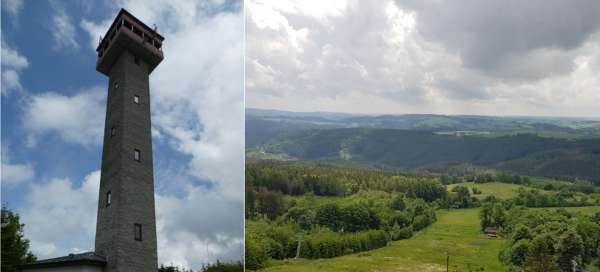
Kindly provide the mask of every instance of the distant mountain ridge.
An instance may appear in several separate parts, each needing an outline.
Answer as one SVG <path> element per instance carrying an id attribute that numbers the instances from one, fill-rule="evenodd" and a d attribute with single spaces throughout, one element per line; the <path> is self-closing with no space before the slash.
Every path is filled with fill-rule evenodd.
<path id="1" fill-rule="evenodd" d="M 249 154 L 282 154 L 281 157 L 305 160 L 316 160 L 404 169 L 424 169 L 429 166 L 461 163 L 516 173 L 565 179 L 585 179 L 600 183 L 600 122 L 580 119 L 467 116 L 426 115 L 342 116 L 329 117 L 317 114 L 304 115 L 297 113 L 287 115 L 280 112 L 251 112 L 246 118 L 246 141 Z"/>

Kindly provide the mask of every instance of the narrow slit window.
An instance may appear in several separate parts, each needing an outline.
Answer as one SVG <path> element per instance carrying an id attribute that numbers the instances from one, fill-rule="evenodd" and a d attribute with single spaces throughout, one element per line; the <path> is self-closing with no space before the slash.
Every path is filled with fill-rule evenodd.
<path id="1" fill-rule="evenodd" d="M 139 66 L 140 65 L 140 61 L 138 57 L 134 57 L 134 60 L 135 64 Z"/>
<path id="2" fill-rule="evenodd" d="M 111 201 L 112 197 L 111 195 L 111 191 L 108 191 L 106 195 L 106 205 L 107 207 L 111 205 Z"/>
<path id="3" fill-rule="evenodd" d="M 118 89 L 119 86 L 117 81 L 116 83 L 115 81 L 114 85 L 114 89 Z"/>
<path id="4" fill-rule="evenodd" d="M 140 161 L 141 159 L 140 150 L 136 149 L 134 149 L 134 160 L 136 161 Z"/>
<path id="5" fill-rule="evenodd" d="M 139 104 L 139 99 L 141 98 L 137 95 L 134 95 L 134 99 L 133 97 L 134 103 Z"/>
<path id="6" fill-rule="evenodd" d="M 111 137 L 115 136 L 116 134 L 116 126 L 112 126 L 111 129 L 110 133 Z"/>
<path id="7" fill-rule="evenodd" d="M 142 241 L 142 225 L 137 223 L 135 223 L 134 226 L 134 239 L 137 241 Z"/>

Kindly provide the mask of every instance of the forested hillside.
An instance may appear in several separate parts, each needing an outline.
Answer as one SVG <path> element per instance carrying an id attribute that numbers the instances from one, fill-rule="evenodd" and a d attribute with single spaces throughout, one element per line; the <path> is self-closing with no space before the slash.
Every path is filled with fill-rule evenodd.
<path id="1" fill-rule="evenodd" d="M 420 168 L 442 163 L 466 163 L 515 173 L 571 180 L 584 179 L 600 183 L 600 139 L 583 139 L 579 140 L 550 138 L 529 134 L 495 137 L 439 135 L 431 132 L 388 129 L 345 128 L 339 129 L 313 129 L 295 133 L 261 146 L 262 150 L 271 153 L 283 153 L 298 159 L 313 160 L 324 160 L 336 162 L 349 162 L 379 167 L 395 168 L 404 170 Z"/>
<path id="2" fill-rule="evenodd" d="M 501 173 L 457 176 L 409 173 L 334 166 L 322 163 L 262 161 L 247 163 L 245 203 L 246 229 L 246 269 L 259 269 L 272 266 L 275 271 L 287 271 L 290 267 L 302 272 L 316 269 L 294 264 L 298 259 L 309 266 L 314 266 L 313 259 L 330 259 L 328 269 L 344 271 L 344 266 L 334 259 L 344 256 L 360 265 L 356 257 L 369 257 L 373 251 L 394 251 L 393 256 L 404 258 L 417 247 L 428 252 L 429 257 L 420 255 L 409 264 L 404 260 L 392 260 L 407 267 L 416 267 L 425 262 L 438 262 L 438 257 L 446 253 L 438 251 L 442 240 L 447 251 L 452 253 L 454 271 L 463 271 L 472 265 L 494 271 L 504 271 L 502 262 L 508 267 L 518 267 L 526 264 L 523 251 L 515 251 L 501 240 L 493 241 L 481 234 L 473 212 L 453 212 L 457 209 L 481 208 L 481 230 L 490 227 L 497 228 L 503 237 L 515 236 L 509 222 L 522 222 L 521 216 L 524 209 L 557 207 L 592 208 L 600 206 L 600 188 L 581 181 L 574 183 Z M 592 265 L 597 261 L 597 250 L 576 252 L 574 256 L 580 264 Z M 459 214 L 462 218 L 451 220 L 447 215 L 439 226 L 435 227 L 439 213 Z M 573 235 L 582 237 L 585 244 L 596 243 L 600 237 L 588 237 L 586 230 Z M 494 250 L 483 255 L 484 260 L 468 252 Z M 457 243 L 464 243 L 459 251 L 451 247 Z M 419 235 L 416 241 L 406 241 L 415 235 Z M 558 236 L 565 234 L 560 230 L 555 230 Z M 426 234 L 431 227 L 435 233 Z M 413 247 L 402 246 L 404 241 Z M 505 248 L 500 257 L 500 248 Z"/>

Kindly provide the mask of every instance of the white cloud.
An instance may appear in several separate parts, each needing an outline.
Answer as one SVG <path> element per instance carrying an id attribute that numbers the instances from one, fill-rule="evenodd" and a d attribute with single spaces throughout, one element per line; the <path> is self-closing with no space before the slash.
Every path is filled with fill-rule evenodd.
<path id="1" fill-rule="evenodd" d="M 57 49 L 78 49 L 79 45 L 75 38 L 76 34 L 76 29 L 71 19 L 67 13 L 62 5 L 58 2 L 52 1 L 51 4 L 53 10 L 51 32 L 53 36 L 54 42 L 54 47 Z"/>
<path id="2" fill-rule="evenodd" d="M 1 180 L 3 186 L 11 186 L 30 180 L 34 177 L 34 170 L 32 166 L 28 164 L 10 164 L 3 160 L 1 167 Z"/>
<path id="3" fill-rule="evenodd" d="M 560 14 L 565 18 L 540 27 L 540 35 L 529 25 L 519 29 L 518 25 L 527 25 L 535 16 L 521 16 L 536 9 L 535 5 L 523 3 L 525 7 L 521 10 L 519 1 L 513 5 L 493 4 L 489 1 L 475 1 L 473 9 L 464 9 L 453 3 L 423 3 L 419 1 L 380 1 L 376 2 L 351 0 L 339 2 L 339 6 L 316 13 L 311 11 L 312 1 L 266 1 L 257 0 L 246 2 L 247 13 L 246 28 L 246 105 L 250 107 L 284 109 L 298 111 L 334 111 L 372 113 L 438 113 L 463 114 L 600 116 L 600 111 L 592 107 L 600 103 L 595 86 L 599 66 L 594 64 L 600 55 L 598 32 L 597 8 L 590 8 L 598 4 L 587 1 L 571 7 L 558 0 L 544 6 L 543 14 Z M 485 15 L 507 8 L 507 16 L 519 17 L 517 21 Z M 576 11 L 586 9 L 586 4 L 589 9 L 582 14 L 590 20 L 581 21 Z M 564 14 L 560 12 L 560 6 L 569 6 Z M 478 26 L 471 34 L 469 26 Z M 502 31 L 508 28 L 516 31 Z"/>
<path id="4" fill-rule="evenodd" d="M 100 178 L 100 171 L 93 171 L 86 176 L 79 187 L 75 186 L 69 178 L 59 179 L 53 179 L 46 183 L 36 183 L 32 184 L 28 193 L 25 198 L 27 205 L 19 211 L 25 227 L 25 235 L 31 242 L 31 249 L 40 259 L 60 256 L 73 252 L 77 252 L 93 250 L 98 194 Z"/>
<path id="5" fill-rule="evenodd" d="M 173 263 L 196 269 L 207 263 L 213 263 L 218 259 L 222 261 L 241 259 L 243 243 L 243 230 L 240 224 L 243 220 L 243 203 L 233 201 L 223 201 L 221 193 L 211 190 L 189 186 L 187 190 L 187 196 L 183 199 L 156 195 L 157 207 L 157 223 L 159 263 Z"/>
<path id="6" fill-rule="evenodd" d="M 84 19 L 80 21 L 80 27 L 89 34 L 90 38 L 90 44 L 91 48 L 95 50 L 99 44 L 100 38 L 100 37 L 104 35 L 110 26 L 111 22 L 112 24 L 112 19 L 105 20 L 99 24 L 98 24 Z"/>
<path id="7" fill-rule="evenodd" d="M 2 10 L 8 13 L 11 17 L 16 17 L 20 11 L 21 10 L 22 10 L 24 5 L 23 0 L 4 0 L 2 1 L 1 2 Z"/>
<path id="8" fill-rule="evenodd" d="M 85 145 L 101 143 L 104 126 L 105 105 L 106 93 L 105 89 L 100 87 L 93 87 L 88 89 L 83 90 L 72 96 L 68 96 L 53 92 L 49 92 L 30 96 L 23 107 L 24 114 L 22 118 L 22 122 L 24 127 L 29 134 L 27 142 L 37 142 L 31 137 L 36 137 L 49 132 L 57 133 L 64 141 Z"/>
<path id="9" fill-rule="evenodd" d="M 1 92 L 2 96 L 7 96 L 10 92 L 14 90 L 19 91 L 23 90 L 20 80 L 19 74 L 21 71 L 29 66 L 29 62 L 26 57 L 22 56 L 17 50 L 12 48 L 6 44 L 2 36 L 1 43 L 1 63 L 2 69 L 1 80 Z"/>

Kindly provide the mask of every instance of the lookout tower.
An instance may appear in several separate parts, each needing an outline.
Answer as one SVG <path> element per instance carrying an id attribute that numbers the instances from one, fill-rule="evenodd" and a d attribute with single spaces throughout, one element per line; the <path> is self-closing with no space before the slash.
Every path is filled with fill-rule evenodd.
<path id="1" fill-rule="evenodd" d="M 109 77 L 107 107 L 105 124 L 95 244 L 95 252 L 79 253 L 57 258 L 42 260 L 19 266 L 18 270 L 23 272 L 46 271 L 125 272 L 135 272 L 158 271 L 157 252 L 151 132 L 149 82 L 149 75 L 163 59 L 162 47 L 163 37 L 125 10 L 121 9 L 96 50 L 98 54 L 96 70 Z"/>
<path id="2" fill-rule="evenodd" d="M 157 271 L 157 251 L 151 128 L 150 109 L 149 76 L 163 59 L 162 44 L 164 39 L 156 30 L 149 27 L 125 10 L 121 9 L 106 34 L 100 41 L 96 50 L 98 55 L 96 70 L 109 77 L 107 105 L 102 156 L 101 175 L 95 244 L 95 253 L 106 258 L 105 272 Z"/>

